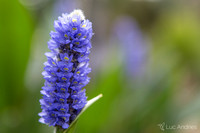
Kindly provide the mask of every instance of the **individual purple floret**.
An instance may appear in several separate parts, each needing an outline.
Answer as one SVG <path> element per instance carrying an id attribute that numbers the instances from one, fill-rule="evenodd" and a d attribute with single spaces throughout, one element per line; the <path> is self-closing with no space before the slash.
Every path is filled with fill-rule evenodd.
<path id="1" fill-rule="evenodd" d="M 47 61 L 43 64 L 45 65 L 43 74 L 45 81 L 43 88 L 42 86 L 41 94 L 43 94 L 43 99 L 40 100 L 42 111 L 39 115 L 41 117 L 39 121 L 48 125 L 53 126 L 61 127 L 66 130 L 72 122 L 80 112 L 87 102 L 87 98 L 85 95 L 85 89 L 81 89 L 86 85 L 87 85 L 90 79 L 87 75 L 92 69 L 88 67 L 89 63 L 88 55 L 90 54 L 91 43 L 90 41 L 93 35 L 92 28 L 92 23 L 88 20 L 86 20 L 81 10 L 75 10 L 69 14 L 62 14 L 54 23 L 55 32 L 52 31 L 50 34 L 51 38 L 48 44 L 48 48 L 52 51 L 46 53 Z"/>

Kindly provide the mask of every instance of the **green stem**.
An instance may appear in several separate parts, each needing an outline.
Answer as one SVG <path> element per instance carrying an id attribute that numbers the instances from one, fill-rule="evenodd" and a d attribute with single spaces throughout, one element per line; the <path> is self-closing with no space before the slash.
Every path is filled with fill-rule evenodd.
<path id="1" fill-rule="evenodd" d="M 54 133 L 63 133 L 64 131 L 62 128 L 56 127 L 55 128 Z"/>
<path id="2" fill-rule="evenodd" d="M 75 131 L 77 120 L 73 125 L 75 126 L 71 126 L 68 130 L 66 130 L 62 133 L 74 133 Z"/>

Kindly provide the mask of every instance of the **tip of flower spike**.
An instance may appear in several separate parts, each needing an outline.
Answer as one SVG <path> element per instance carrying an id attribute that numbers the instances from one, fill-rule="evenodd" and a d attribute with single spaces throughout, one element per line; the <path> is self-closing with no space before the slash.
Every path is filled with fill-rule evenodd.
<path id="1" fill-rule="evenodd" d="M 75 9 L 74 11 L 69 14 L 69 16 L 71 16 L 72 17 L 78 15 L 76 16 L 80 16 L 81 20 L 85 20 L 85 17 L 82 10 L 78 9 Z"/>

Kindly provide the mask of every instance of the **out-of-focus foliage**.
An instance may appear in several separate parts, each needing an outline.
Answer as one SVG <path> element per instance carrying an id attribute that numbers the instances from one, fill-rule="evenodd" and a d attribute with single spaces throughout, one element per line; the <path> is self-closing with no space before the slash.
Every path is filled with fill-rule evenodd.
<path id="1" fill-rule="evenodd" d="M 27 89 L 24 85 L 24 76 L 25 74 L 30 52 L 30 45 L 33 28 L 34 23 L 30 15 L 24 7 L 17 1 L 12 1 L 0 0 L 0 39 L 1 43 L 0 52 L 0 100 L 0 132 L 24 132 L 23 130 L 28 131 L 28 127 L 32 127 L 25 124 L 28 120 L 30 125 L 31 123 L 30 114 L 33 115 L 35 114 L 26 110 L 32 108 L 32 112 L 33 110 L 32 105 L 28 107 L 25 104 L 31 95 L 27 95 Z"/>
<path id="2" fill-rule="evenodd" d="M 169 125 L 196 125 L 198 128 L 194 130 L 165 130 L 165 132 L 185 133 L 196 132 L 200 132 L 200 122 L 199 118 L 200 102 L 199 86 L 200 74 L 200 16 L 199 12 L 200 6 L 200 2 L 194 0 L 190 1 L 185 0 L 181 1 L 151 0 L 131 0 L 127 1 L 123 0 L 104 0 L 100 1 L 90 0 L 75 0 L 72 2 L 68 0 L 0 0 L 0 107 L 0 133 L 44 133 L 53 132 L 53 128 L 39 123 L 39 118 L 38 113 L 41 111 L 39 103 L 41 86 L 43 86 L 44 81 L 41 74 L 43 70 L 43 63 L 45 60 L 44 52 L 48 51 L 47 46 L 50 30 L 53 30 L 53 22 L 61 12 L 70 11 L 74 8 L 80 8 L 84 11 L 86 18 L 92 21 L 95 35 L 92 41 L 93 48 L 90 57 L 90 67 L 92 68 L 91 81 L 86 87 L 88 100 L 102 92 L 104 97 L 98 101 L 93 105 L 82 115 L 77 123 L 76 133 L 137 133 L 160 133 L 161 131 L 158 125 L 164 122 Z M 135 39 L 136 35 L 131 39 L 133 46 L 125 40 L 122 42 L 112 39 L 117 36 L 113 32 L 115 21 L 124 18 L 120 16 L 127 16 L 136 22 L 141 37 L 146 44 L 144 58 L 140 58 L 144 64 L 145 69 L 138 79 L 136 74 L 132 77 L 127 73 L 138 64 L 131 64 L 129 60 L 137 58 L 130 52 L 139 52 L 141 48 L 137 49 Z M 122 48 L 127 48 L 126 41 L 130 47 L 129 53 L 124 52 Z M 126 31 L 119 30 L 119 35 L 126 35 Z"/>

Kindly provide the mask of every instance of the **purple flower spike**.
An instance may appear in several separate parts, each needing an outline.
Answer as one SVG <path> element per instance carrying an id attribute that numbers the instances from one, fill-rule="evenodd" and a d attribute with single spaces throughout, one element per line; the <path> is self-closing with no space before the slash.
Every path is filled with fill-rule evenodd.
<path id="1" fill-rule="evenodd" d="M 61 127 L 66 130 L 72 122 L 80 112 L 87 102 L 87 98 L 85 95 L 85 89 L 81 89 L 87 85 L 90 79 L 87 75 L 92 69 L 88 67 L 89 63 L 89 59 L 88 56 L 90 52 L 91 45 L 90 41 L 93 35 L 92 28 L 92 24 L 89 20 L 85 20 L 85 18 L 81 10 L 75 10 L 69 14 L 62 14 L 54 23 L 55 32 L 52 31 L 50 34 L 51 38 L 48 44 L 48 48 L 52 51 L 45 54 L 47 57 L 47 62 L 43 63 L 45 64 L 43 75 L 45 80 L 45 84 L 42 88 L 41 94 L 43 94 L 43 99 L 40 100 L 42 111 L 39 115 L 41 117 L 39 121 L 42 123 L 48 124 L 50 126 L 54 126 Z"/>
<path id="2" fill-rule="evenodd" d="M 137 23 L 131 18 L 127 16 L 122 16 L 115 21 L 113 32 L 113 38 L 118 41 L 121 45 L 120 49 L 124 57 L 126 66 L 127 75 L 132 78 L 137 78 L 141 76 L 145 73 L 146 60 L 148 56 L 148 52 L 149 48 L 148 49 L 147 43 Z"/>

